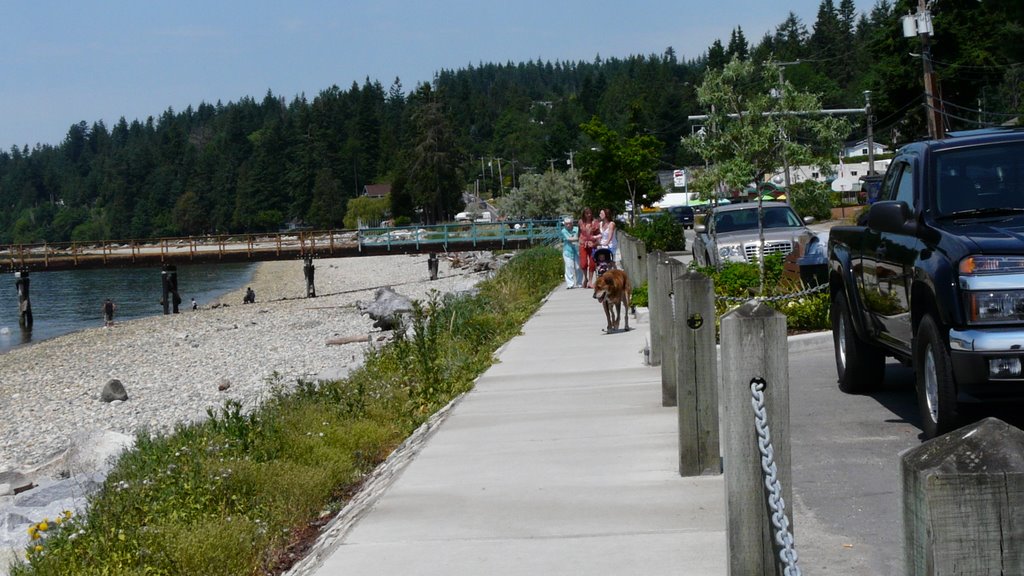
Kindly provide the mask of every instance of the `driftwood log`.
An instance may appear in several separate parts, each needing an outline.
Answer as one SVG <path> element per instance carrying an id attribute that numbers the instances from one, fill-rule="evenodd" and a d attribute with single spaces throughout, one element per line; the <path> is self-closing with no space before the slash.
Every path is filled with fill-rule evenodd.
<path id="1" fill-rule="evenodd" d="M 362 315 L 368 315 L 375 321 L 373 326 L 382 330 L 393 330 L 399 323 L 402 316 L 412 312 L 412 301 L 407 297 L 396 292 L 389 287 L 383 287 L 376 291 L 373 302 L 365 303 L 361 301 L 357 302 L 357 307 Z"/>
<path id="2" fill-rule="evenodd" d="M 362 334 L 364 335 L 348 336 L 328 339 L 325 345 L 343 345 L 351 343 L 366 342 L 370 341 L 370 337 L 369 334 Z"/>

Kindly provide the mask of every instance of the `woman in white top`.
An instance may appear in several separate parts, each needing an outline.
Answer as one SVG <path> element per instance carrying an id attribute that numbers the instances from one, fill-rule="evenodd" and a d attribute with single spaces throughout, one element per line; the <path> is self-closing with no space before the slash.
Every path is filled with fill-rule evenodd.
<path id="1" fill-rule="evenodd" d="M 617 238 L 615 233 L 616 226 L 610 209 L 605 208 L 600 210 L 599 215 L 600 220 L 599 225 L 600 234 L 598 242 L 598 246 L 608 248 L 613 253 L 613 261 L 617 263 L 619 258 Z"/>

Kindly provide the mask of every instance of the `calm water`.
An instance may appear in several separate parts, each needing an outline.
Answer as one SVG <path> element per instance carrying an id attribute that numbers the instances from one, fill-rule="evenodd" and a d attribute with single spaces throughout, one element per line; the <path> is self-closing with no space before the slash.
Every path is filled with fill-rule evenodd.
<path id="1" fill-rule="evenodd" d="M 89 270 L 30 273 L 30 294 L 34 323 L 31 333 L 24 333 L 19 326 L 18 299 L 14 273 L 0 274 L 0 354 L 15 347 L 103 324 L 101 305 L 106 298 L 111 298 L 117 306 L 115 321 L 163 314 L 160 302 L 162 287 L 160 267 L 128 269 Z M 183 301 L 179 308 L 181 313 L 191 313 L 191 297 L 201 306 L 206 306 L 218 297 L 249 282 L 255 269 L 255 264 L 237 264 L 207 265 L 178 265 L 178 290 Z"/>

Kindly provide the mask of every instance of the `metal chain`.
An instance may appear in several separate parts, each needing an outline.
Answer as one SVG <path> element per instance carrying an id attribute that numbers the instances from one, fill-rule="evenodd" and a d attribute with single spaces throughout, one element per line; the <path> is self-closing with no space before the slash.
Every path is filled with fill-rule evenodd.
<path id="1" fill-rule="evenodd" d="M 784 576 L 800 576 L 801 572 L 797 564 L 798 558 L 794 543 L 794 539 L 789 527 L 789 521 L 785 513 L 785 504 L 775 462 L 766 408 L 764 390 L 767 382 L 760 378 L 753 378 L 750 383 L 755 420 L 755 426 L 758 437 L 757 443 L 761 456 L 761 466 L 764 473 L 764 483 L 768 493 L 768 503 L 771 510 L 771 521 L 775 529 L 774 538 L 779 550 L 778 555 L 784 567 Z"/>
<path id="2" fill-rule="evenodd" d="M 820 292 L 828 291 L 828 283 L 824 283 L 801 291 L 789 294 L 778 295 L 767 297 L 761 297 L 757 296 L 751 297 L 715 296 L 716 300 L 728 302 L 737 302 L 741 303 L 753 300 L 761 302 L 773 302 L 799 298 Z"/>

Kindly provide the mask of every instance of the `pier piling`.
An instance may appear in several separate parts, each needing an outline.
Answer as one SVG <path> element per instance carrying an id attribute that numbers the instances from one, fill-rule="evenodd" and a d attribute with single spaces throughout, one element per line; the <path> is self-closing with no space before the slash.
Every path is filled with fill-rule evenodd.
<path id="1" fill-rule="evenodd" d="M 30 330 L 33 324 L 33 320 L 31 307 L 29 290 L 30 282 L 28 271 L 15 272 L 15 282 L 19 300 L 19 326 L 24 330 Z"/>

